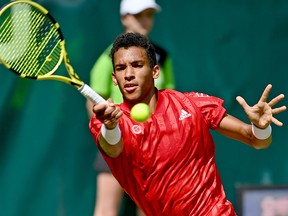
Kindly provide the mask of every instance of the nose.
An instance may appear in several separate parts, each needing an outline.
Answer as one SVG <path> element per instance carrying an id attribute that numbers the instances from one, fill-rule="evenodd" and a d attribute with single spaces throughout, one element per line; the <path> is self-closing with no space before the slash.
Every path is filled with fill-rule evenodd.
<path id="1" fill-rule="evenodd" d="M 125 73 L 125 78 L 126 80 L 130 80 L 136 77 L 135 76 L 135 75 L 133 67 L 130 66 L 126 68 Z"/>

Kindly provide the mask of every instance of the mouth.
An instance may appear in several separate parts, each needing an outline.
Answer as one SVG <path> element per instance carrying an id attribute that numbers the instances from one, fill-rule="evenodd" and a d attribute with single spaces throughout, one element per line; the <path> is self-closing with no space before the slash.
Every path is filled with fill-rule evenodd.
<path id="1" fill-rule="evenodd" d="M 129 93 L 131 93 L 135 91 L 138 85 L 133 83 L 128 83 L 124 85 L 124 89 Z"/>

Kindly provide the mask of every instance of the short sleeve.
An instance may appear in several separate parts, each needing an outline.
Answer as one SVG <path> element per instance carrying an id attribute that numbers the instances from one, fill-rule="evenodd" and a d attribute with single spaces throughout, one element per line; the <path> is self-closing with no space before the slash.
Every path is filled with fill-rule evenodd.
<path id="1" fill-rule="evenodd" d="M 215 129 L 217 128 L 224 116 L 226 112 L 226 110 L 223 106 L 224 100 L 221 99 L 217 97 L 207 95 L 207 94 L 195 92 L 190 92 L 192 93 L 185 93 L 185 94 L 190 100 L 195 105 L 202 115 L 205 120 L 205 121 L 210 128 Z"/>

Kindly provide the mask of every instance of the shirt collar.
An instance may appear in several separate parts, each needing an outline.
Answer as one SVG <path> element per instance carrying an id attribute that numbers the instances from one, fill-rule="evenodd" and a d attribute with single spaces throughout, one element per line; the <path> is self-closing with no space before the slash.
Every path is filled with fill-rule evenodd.
<path id="1" fill-rule="evenodd" d="M 159 90 L 157 89 L 156 93 L 157 95 L 157 99 L 158 97 L 156 108 L 154 114 L 158 112 L 164 108 L 163 106 L 165 106 L 164 101 L 163 94 L 163 90 Z M 131 107 L 126 103 L 124 102 L 120 104 L 120 109 L 125 113 L 129 115 L 130 115 L 130 113 Z"/>

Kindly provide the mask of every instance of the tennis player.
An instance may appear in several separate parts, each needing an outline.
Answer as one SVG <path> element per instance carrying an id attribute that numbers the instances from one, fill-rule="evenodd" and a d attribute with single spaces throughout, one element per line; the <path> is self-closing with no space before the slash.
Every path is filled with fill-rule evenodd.
<path id="1" fill-rule="evenodd" d="M 97 171 L 96 182 L 96 199 L 94 212 L 94 216 L 111 216 L 124 215 L 126 211 L 130 211 L 135 209 L 134 205 L 125 193 L 119 184 L 115 179 L 101 154 L 97 150 L 94 166 L 96 173 Z M 136 32 L 148 36 L 154 27 L 155 15 L 162 10 L 161 6 L 154 0 L 120 0 L 120 20 L 123 28 L 123 32 Z M 119 104 L 124 100 L 118 86 L 113 85 L 112 76 L 113 68 L 109 54 L 112 47 L 112 41 L 111 43 L 100 56 L 94 64 L 90 73 L 90 86 L 105 99 L 112 98 L 115 103 Z M 157 59 L 157 63 L 160 67 L 161 71 L 161 75 L 155 82 L 155 86 L 159 89 L 174 89 L 175 87 L 173 68 L 173 61 L 167 50 L 152 42 L 155 49 Z M 89 100 L 87 100 L 87 109 L 90 119 L 94 114 L 92 111 L 93 103 Z M 137 207 L 137 216 L 143 215 Z"/>
<path id="2" fill-rule="evenodd" d="M 113 78 L 114 83 L 119 86 L 124 100 L 120 105 L 116 105 L 109 99 L 107 104 L 98 104 L 93 107 L 94 115 L 90 122 L 90 129 L 97 145 L 118 182 L 144 212 L 147 216 L 174 215 L 211 215 L 232 216 L 236 215 L 233 206 L 226 198 L 222 183 L 215 162 L 215 146 L 209 130 L 213 129 L 226 136 L 246 144 L 256 149 L 268 148 L 272 141 L 271 130 L 271 122 L 280 127 L 284 124 L 273 116 L 286 110 L 286 106 L 272 108 L 285 97 L 282 93 L 268 102 L 267 99 L 273 85 L 267 85 L 259 101 L 253 106 L 249 106 L 242 97 L 238 96 L 236 99 L 246 114 L 250 124 L 245 123 L 238 119 L 228 114 L 223 106 L 223 100 L 219 98 L 202 93 L 193 92 L 183 93 L 173 90 L 157 90 L 154 85 L 155 80 L 159 77 L 159 67 L 156 63 L 155 51 L 153 46 L 145 36 L 135 33 L 124 33 L 115 39 L 111 52 L 112 62 L 114 67 Z M 138 123 L 132 120 L 129 114 L 132 106 L 140 101 L 149 105 L 152 115 L 145 123 Z"/>

